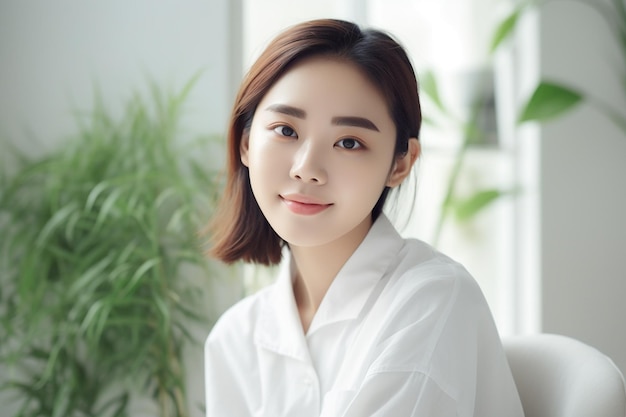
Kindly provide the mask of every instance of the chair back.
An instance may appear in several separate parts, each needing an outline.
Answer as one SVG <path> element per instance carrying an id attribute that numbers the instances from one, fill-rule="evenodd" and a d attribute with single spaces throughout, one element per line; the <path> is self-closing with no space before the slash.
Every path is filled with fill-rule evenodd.
<path id="1" fill-rule="evenodd" d="M 594 348 L 575 339 L 559 335 L 547 334 L 515 336 L 503 338 L 503 343 L 508 360 L 520 395 L 525 417 L 626 417 L 626 391 L 623 375 L 610 358 Z"/>

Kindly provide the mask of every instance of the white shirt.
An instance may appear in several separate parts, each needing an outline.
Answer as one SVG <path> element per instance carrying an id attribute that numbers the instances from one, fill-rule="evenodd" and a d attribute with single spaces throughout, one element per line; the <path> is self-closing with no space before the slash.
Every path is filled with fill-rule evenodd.
<path id="1" fill-rule="evenodd" d="M 387 218 L 381 214 L 359 247 L 333 280 L 305 336 L 297 313 L 288 258 L 275 283 L 231 307 L 217 322 L 205 343 L 206 408 L 208 417 L 268 416 L 329 417 L 411 416 L 428 417 L 460 416 L 493 417 L 523 417 L 520 400 L 491 314 L 478 285 L 463 267 L 421 241 L 401 238 Z"/>

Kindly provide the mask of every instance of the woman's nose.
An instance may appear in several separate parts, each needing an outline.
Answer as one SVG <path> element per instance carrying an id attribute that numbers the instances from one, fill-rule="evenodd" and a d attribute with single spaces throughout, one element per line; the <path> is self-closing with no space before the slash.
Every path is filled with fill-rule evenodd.
<path id="1" fill-rule="evenodd" d="M 327 173 L 325 167 L 325 158 L 319 146 L 317 146 L 310 141 L 306 141 L 299 148 L 294 156 L 294 159 L 290 173 L 291 178 L 308 183 L 325 184 L 327 180 Z"/>

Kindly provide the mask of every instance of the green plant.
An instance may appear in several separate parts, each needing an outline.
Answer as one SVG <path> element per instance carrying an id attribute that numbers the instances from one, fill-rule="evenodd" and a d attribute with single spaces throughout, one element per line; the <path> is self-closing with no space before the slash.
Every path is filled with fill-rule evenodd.
<path id="1" fill-rule="evenodd" d="M 461 117 L 453 113 L 450 108 L 443 100 L 439 92 L 439 84 L 435 72 L 427 71 L 420 77 L 422 92 L 430 99 L 438 113 L 438 119 L 442 119 L 460 133 L 461 142 L 455 153 L 449 177 L 447 181 L 443 199 L 441 203 L 439 216 L 431 243 L 437 246 L 441 237 L 444 225 L 452 217 L 461 223 L 470 221 L 475 215 L 496 200 L 505 195 L 514 193 L 516 189 L 504 190 L 494 188 L 482 189 L 476 191 L 467 196 L 458 195 L 457 187 L 470 150 L 473 146 L 485 143 L 485 139 L 489 135 L 481 121 L 484 117 L 484 113 L 490 111 L 485 102 L 485 97 L 479 95 L 470 106 L 470 111 L 468 117 Z M 437 126 L 436 118 L 427 118 L 426 123 Z"/>
<path id="2" fill-rule="evenodd" d="M 540 81 L 527 101 L 523 106 L 518 118 L 519 124 L 531 121 L 544 122 L 560 116 L 576 107 L 580 103 L 585 102 L 592 106 L 602 113 L 626 134 L 626 110 L 614 108 L 589 92 L 584 92 L 565 84 L 551 80 L 544 79 Z M 626 0 L 611 0 L 606 3 L 595 0 L 560 0 L 564 3 L 578 3 L 586 6 L 604 20 L 608 29 L 619 47 L 621 62 L 626 67 Z M 492 40 L 491 49 L 492 53 L 499 48 L 514 32 L 522 16 L 530 10 L 556 2 L 555 0 L 533 1 L 526 0 L 519 3 L 517 7 L 499 24 Z M 620 75 L 622 90 L 626 98 L 626 70 Z"/>
<path id="3" fill-rule="evenodd" d="M 457 150 L 442 202 L 439 218 L 433 239 L 435 246 L 439 241 L 444 224 L 452 217 L 462 223 L 470 221 L 481 211 L 503 197 L 517 192 L 517 187 L 513 186 L 508 189 L 489 188 L 477 190 L 467 196 L 459 196 L 457 192 L 458 182 L 471 147 L 487 135 L 479 122 L 481 113 L 486 109 L 481 97 L 472 104 L 469 117 L 463 119 L 451 113 L 449 107 L 442 101 L 436 76 L 433 72 L 426 72 L 421 79 L 422 92 L 431 100 L 438 112 L 461 132 L 462 140 Z M 535 122 L 546 122 L 562 115 L 576 107 L 580 103 L 585 102 L 597 109 L 626 134 L 626 111 L 612 107 L 593 95 L 552 80 L 541 80 L 519 112 L 518 123 Z M 608 27 L 620 48 L 622 62 L 626 67 L 626 0 L 612 0 L 607 4 L 593 0 L 560 0 L 563 3 L 581 3 L 596 11 L 598 15 L 606 21 Z M 511 37 L 523 15 L 534 8 L 559 0 L 524 0 L 519 2 L 512 12 L 498 24 L 491 40 L 490 53 L 492 54 Z M 621 76 L 623 92 L 626 99 L 626 71 Z M 434 123 L 431 118 L 427 122 Z"/>
<path id="4" fill-rule="evenodd" d="M 78 119 L 80 132 L 54 153 L 34 161 L 14 152 L 19 161 L 17 170 L 2 172 L 0 187 L 0 360 L 10 370 L 0 377 L 1 389 L 12 391 L 19 406 L 18 416 L 128 416 L 130 398 L 149 397 L 161 416 L 189 416 L 181 348 L 193 340 L 190 325 L 208 322 L 207 283 L 209 269 L 197 233 L 203 221 L 208 218 L 217 188 L 215 173 L 206 162 L 215 143 L 207 138 L 185 144 L 180 140 L 179 123 L 182 106 L 192 86 L 193 80 L 179 93 L 164 95 L 153 84 L 149 101 L 136 94 L 127 104 L 123 118 L 116 122 L 98 99 L 90 116 Z"/>

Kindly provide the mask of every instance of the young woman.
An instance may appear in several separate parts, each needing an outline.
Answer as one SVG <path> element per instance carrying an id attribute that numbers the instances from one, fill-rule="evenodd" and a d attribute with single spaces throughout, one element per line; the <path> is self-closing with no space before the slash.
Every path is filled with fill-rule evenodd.
<path id="1" fill-rule="evenodd" d="M 268 265 L 283 263 L 276 283 L 237 304 L 221 316 L 205 343 L 206 416 L 326 416 L 433 416 L 517 417 L 523 415 L 517 392 L 490 311 L 475 281 L 463 267 L 419 240 L 403 240 L 381 210 L 390 190 L 402 184 L 420 153 L 419 134 L 421 118 L 417 84 L 412 66 L 403 49 L 390 36 L 375 30 L 363 30 L 351 23 L 334 20 L 318 20 L 296 25 L 278 36 L 251 67 L 236 98 L 228 138 L 228 178 L 221 206 L 213 222 L 213 255 L 226 262 L 245 261 Z"/>

